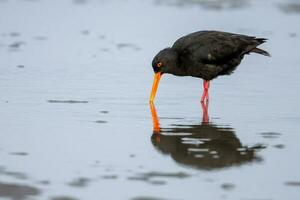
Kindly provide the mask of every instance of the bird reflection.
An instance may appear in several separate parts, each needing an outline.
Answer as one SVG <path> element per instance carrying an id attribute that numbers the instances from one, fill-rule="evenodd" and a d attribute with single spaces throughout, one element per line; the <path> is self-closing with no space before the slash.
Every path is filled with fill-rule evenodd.
<path id="1" fill-rule="evenodd" d="M 174 124 L 169 128 L 160 128 L 159 121 L 155 107 L 153 103 L 150 103 L 150 107 L 153 121 L 153 134 L 151 138 L 153 144 L 157 150 L 164 154 L 168 154 L 178 163 L 195 168 L 208 170 L 221 169 L 226 167 L 235 166 L 256 161 L 261 161 L 262 159 L 256 155 L 256 150 L 264 147 L 258 145 L 251 147 L 243 146 L 238 138 L 236 137 L 234 129 L 229 127 L 222 127 L 209 122 L 208 109 L 208 102 L 202 102 L 202 108 L 203 114 L 202 123 L 198 125 L 190 124 L 185 125 L 179 124 Z"/>

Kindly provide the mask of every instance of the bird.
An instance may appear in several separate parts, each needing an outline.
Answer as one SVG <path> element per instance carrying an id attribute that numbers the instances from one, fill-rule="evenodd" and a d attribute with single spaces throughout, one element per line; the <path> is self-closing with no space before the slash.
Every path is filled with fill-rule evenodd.
<path id="1" fill-rule="evenodd" d="M 209 100 L 209 93 L 210 81 L 218 77 L 219 76 L 232 74 L 237 67 L 239 65 L 246 54 L 255 53 L 267 56 L 271 56 L 268 52 L 257 47 L 266 42 L 267 38 L 260 38 L 241 34 L 211 30 L 205 30 L 191 33 L 176 40 L 172 46 L 159 51 L 152 61 L 152 67 L 154 71 L 154 79 L 150 96 L 150 102 L 154 101 L 161 76 L 164 74 L 172 74 L 176 76 L 190 76 L 203 79 L 203 91 L 201 99 L 201 103 Z"/>

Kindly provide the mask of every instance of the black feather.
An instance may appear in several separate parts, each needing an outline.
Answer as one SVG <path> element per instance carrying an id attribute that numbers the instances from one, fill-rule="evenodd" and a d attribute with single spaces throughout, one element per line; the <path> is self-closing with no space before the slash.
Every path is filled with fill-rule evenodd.
<path id="1" fill-rule="evenodd" d="M 182 76 L 192 76 L 201 78 L 207 80 L 211 80 L 220 75 L 227 75 L 232 73 L 240 63 L 246 53 L 247 54 L 253 52 L 267 56 L 271 56 L 269 53 L 256 47 L 263 43 L 268 39 L 262 38 L 258 38 L 250 36 L 225 32 L 215 31 L 200 31 L 198 32 L 192 33 L 177 40 L 167 52 L 163 50 L 153 59 L 157 62 L 162 62 L 163 66 L 160 70 L 163 73 L 169 73 Z M 167 54 L 172 54 L 172 60 L 165 58 Z M 172 66 L 167 63 L 173 63 Z"/>

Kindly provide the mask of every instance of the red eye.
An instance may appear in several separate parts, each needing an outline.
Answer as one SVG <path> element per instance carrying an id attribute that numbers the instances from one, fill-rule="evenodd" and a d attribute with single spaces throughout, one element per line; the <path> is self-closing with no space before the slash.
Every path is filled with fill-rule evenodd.
<path id="1" fill-rule="evenodd" d="M 157 62 L 157 67 L 161 67 L 162 65 L 162 63 L 160 61 L 158 64 Z"/>

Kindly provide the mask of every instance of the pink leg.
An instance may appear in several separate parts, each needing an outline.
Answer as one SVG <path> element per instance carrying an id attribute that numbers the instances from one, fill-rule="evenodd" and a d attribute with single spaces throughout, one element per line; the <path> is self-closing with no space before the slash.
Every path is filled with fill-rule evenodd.
<path id="1" fill-rule="evenodd" d="M 203 84 L 203 91 L 201 99 L 201 102 L 204 102 L 206 96 L 206 92 L 207 92 L 205 89 L 206 82 L 204 79 Z"/>
<path id="2" fill-rule="evenodd" d="M 208 123 L 209 123 L 208 107 L 209 103 L 208 100 L 205 104 L 205 102 L 201 102 L 203 115 L 202 119 L 202 123 L 205 123 L 203 124 Z"/>
<path id="3" fill-rule="evenodd" d="M 203 86 L 204 88 L 203 93 L 201 98 L 201 102 L 204 102 L 206 98 L 206 101 L 209 101 L 209 96 L 208 92 L 210 85 L 210 81 L 208 81 L 204 80 L 203 82 Z"/>

